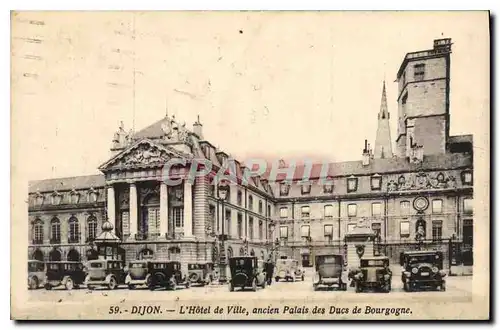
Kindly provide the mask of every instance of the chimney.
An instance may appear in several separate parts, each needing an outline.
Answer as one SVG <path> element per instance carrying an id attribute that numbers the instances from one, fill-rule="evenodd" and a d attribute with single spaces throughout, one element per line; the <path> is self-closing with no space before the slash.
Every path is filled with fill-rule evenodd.
<path id="1" fill-rule="evenodd" d="M 362 165 L 365 166 L 369 165 L 370 161 L 370 152 L 368 143 L 366 139 L 365 140 L 365 145 L 363 150 L 362 159 Z"/>
<path id="2" fill-rule="evenodd" d="M 197 135 L 200 140 L 203 140 L 203 136 L 202 131 L 203 125 L 201 124 L 199 115 L 197 116 L 197 120 L 193 125 L 193 133 Z"/>

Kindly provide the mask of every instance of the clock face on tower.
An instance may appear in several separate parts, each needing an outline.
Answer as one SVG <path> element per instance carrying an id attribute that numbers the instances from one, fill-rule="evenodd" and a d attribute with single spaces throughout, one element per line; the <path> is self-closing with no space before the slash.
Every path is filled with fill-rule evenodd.
<path id="1" fill-rule="evenodd" d="M 416 211 L 422 212 L 425 211 L 428 207 L 429 206 L 429 202 L 427 198 L 421 196 L 414 199 L 413 205 Z"/>

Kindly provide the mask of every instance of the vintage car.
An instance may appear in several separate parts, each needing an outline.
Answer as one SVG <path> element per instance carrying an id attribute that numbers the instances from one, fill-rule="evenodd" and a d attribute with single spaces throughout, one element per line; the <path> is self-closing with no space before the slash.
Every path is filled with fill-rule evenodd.
<path id="1" fill-rule="evenodd" d="M 373 290 L 387 293 L 391 291 L 392 273 L 389 267 L 389 258 L 386 256 L 372 256 L 368 257 L 364 257 L 360 259 L 360 266 L 352 271 L 352 276 L 356 292 L 362 292 L 366 290 Z"/>
<path id="2" fill-rule="evenodd" d="M 74 288 L 79 288 L 79 286 L 84 284 L 85 276 L 85 272 L 83 263 L 79 262 L 71 261 L 55 261 L 51 262 L 47 262 L 46 267 L 45 289 L 50 290 L 55 287 L 62 285 L 68 290 L 72 290 Z"/>
<path id="3" fill-rule="evenodd" d="M 313 289 L 316 291 L 319 287 L 324 286 L 331 287 L 335 286 L 339 289 L 345 291 L 347 290 L 347 271 L 344 264 L 343 256 L 335 254 L 326 254 L 322 255 L 316 255 L 315 260 L 315 274 L 313 278 Z"/>
<path id="4" fill-rule="evenodd" d="M 127 274 L 125 280 L 125 284 L 129 286 L 127 287 L 132 290 L 139 286 L 144 285 L 149 287 L 151 280 L 151 275 L 149 272 L 149 266 L 150 260 L 136 260 L 129 263 L 126 270 Z"/>
<path id="5" fill-rule="evenodd" d="M 266 287 L 266 274 L 264 270 L 264 261 L 258 259 L 254 256 L 242 256 L 238 257 L 233 257 L 229 258 L 229 267 L 231 276 L 229 280 L 229 291 L 234 291 L 234 287 L 239 287 L 243 290 L 249 286 L 253 291 L 257 291 L 257 286 L 264 288 Z"/>
<path id="6" fill-rule="evenodd" d="M 278 282 L 282 279 L 293 282 L 300 279 L 300 280 L 304 281 L 304 269 L 300 266 L 298 261 L 294 259 L 278 259 L 276 263 L 276 271 L 275 281 Z"/>
<path id="7" fill-rule="evenodd" d="M 91 290 L 98 286 L 105 287 L 112 290 L 118 288 L 118 286 L 125 283 L 126 273 L 124 269 L 124 261 L 115 259 L 98 259 L 96 260 L 92 260 L 87 263 L 88 274 L 85 280 L 88 289 Z"/>
<path id="8" fill-rule="evenodd" d="M 401 253 L 402 279 L 403 287 L 405 291 L 413 291 L 422 288 L 429 288 L 438 289 L 442 291 L 446 291 L 446 280 L 445 282 L 446 273 L 443 269 L 443 253 L 439 251 L 409 251 Z"/>
<path id="9" fill-rule="evenodd" d="M 189 280 L 191 284 L 199 284 L 203 285 L 209 284 L 213 281 L 214 277 L 214 267 L 213 263 L 189 263 L 188 266 L 188 274 Z"/>
<path id="10" fill-rule="evenodd" d="M 159 287 L 163 287 L 169 289 L 176 290 L 178 285 L 183 285 L 187 288 L 191 287 L 190 286 L 190 282 L 187 276 L 182 273 L 181 263 L 177 261 L 159 260 L 154 260 L 149 262 L 148 267 L 151 278 L 149 286 L 149 290 L 153 290 Z"/>
<path id="11" fill-rule="evenodd" d="M 43 261 L 33 260 L 29 260 L 28 263 L 28 287 L 30 290 L 37 289 L 41 286 L 45 285 L 44 284 L 45 276 L 45 264 Z"/>

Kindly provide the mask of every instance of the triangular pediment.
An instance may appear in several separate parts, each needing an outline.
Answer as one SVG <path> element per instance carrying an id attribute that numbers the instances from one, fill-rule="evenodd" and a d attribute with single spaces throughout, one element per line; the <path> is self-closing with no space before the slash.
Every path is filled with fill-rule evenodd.
<path id="1" fill-rule="evenodd" d="M 187 160 L 191 159 L 192 155 L 183 153 L 173 148 L 155 143 L 148 139 L 144 139 L 137 142 L 113 157 L 98 168 L 102 171 L 113 169 L 140 168 L 162 166 L 172 158 L 181 158 Z"/>

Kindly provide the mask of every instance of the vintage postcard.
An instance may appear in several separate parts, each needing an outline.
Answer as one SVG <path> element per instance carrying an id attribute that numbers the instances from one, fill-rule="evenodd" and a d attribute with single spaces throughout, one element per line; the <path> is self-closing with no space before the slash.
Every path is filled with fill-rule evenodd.
<path id="1" fill-rule="evenodd" d="M 490 318 L 489 211 L 490 13 L 485 12 L 30 12 L 11 13 L 12 183 L 11 318 L 18 320 L 124 320 L 225 320 L 284 319 L 307 320 L 485 320 Z"/>

